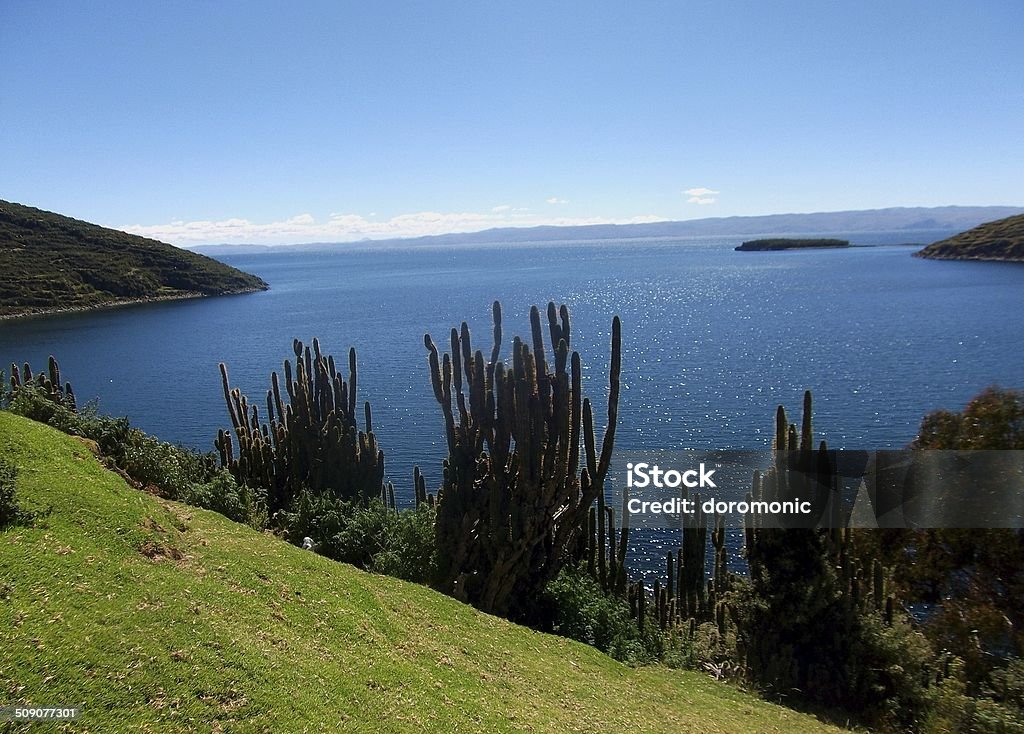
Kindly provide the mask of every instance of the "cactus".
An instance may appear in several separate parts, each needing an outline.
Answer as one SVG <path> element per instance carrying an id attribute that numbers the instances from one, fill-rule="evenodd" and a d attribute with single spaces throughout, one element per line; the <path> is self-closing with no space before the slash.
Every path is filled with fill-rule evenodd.
<path id="1" fill-rule="evenodd" d="M 425 479 L 418 466 L 414 466 L 414 489 L 415 507 L 418 508 L 422 505 L 434 506 L 435 498 L 433 494 L 427 494 Z"/>
<path id="2" fill-rule="evenodd" d="M 705 582 L 706 572 L 706 558 L 708 527 L 706 515 L 701 508 L 700 495 L 695 493 L 694 502 L 697 511 L 691 515 L 685 514 L 681 515 L 682 531 L 682 541 L 679 556 L 679 579 L 677 585 L 681 611 L 687 617 L 702 617 L 707 598 Z M 688 493 L 684 488 L 683 498 L 688 499 Z"/>
<path id="3" fill-rule="evenodd" d="M 888 592 L 887 571 L 877 559 L 858 559 L 841 503 L 838 474 L 824 440 L 815 447 L 812 423 L 813 396 L 808 392 L 804 394 L 801 428 L 789 423 L 782 405 L 776 412 L 773 464 L 755 475 L 749 498 L 772 501 L 799 498 L 812 504 L 811 518 L 784 523 L 783 527 L 768 527 L 767 518 L 753 514 L 746 517 L 745 550 L 748 562 L 751 591 L 760 603 L 737 611 L 737 642 L 753 681 L 771 690 L 798 689 L 821 699 L 837 695 L 848 682 L 838 673 L 851 652 L 851 644 L 859 615 L 875 615 L 891 625 L 896 601 Z M 824 667 L 812 661 L 834 659 L 836 664 Z M 726 616 L 718 612 L 720 627 Z"/>
<path id="4" fill-rule="evenodd" d="M 637 608 L 637 616 L 639 631 L 644 632 L 646 624 L 646 588 L 643 582 L 639 582 L 636 586 Z"/>
<path id="5" fill-rule="evenodd" d="M 493 303 L 493 343 L 489 361 L 473 349 L 468 325 L 450 331 L 450 351 L 442 355 L 429 334 L 424 337 L 434 395 L 442 411 L 448 450 L 438 504 L 436 528 L 440 565 L 436 584 L 440 590 L 466 599 L 483 610 L 507 616 L 524 613 L 577 547 L 587 547 L 588 514 L 596 499 L 594 545 L 604 548 L 607 537 L 603 493 L 615 438 L 621 365 L 621 327 L 618 317 L 613 318 L 607 426 L 598 452 L 591 402 L 582 397 L 580 355 L 569 350 L 571 329 L 568 308 L 547 305 L 548 329 L 554 363 L 547 361 L 539 309 L 531 309 L 531 342 L 513 339 L 511 366 L 499 361 L 502 338 L 501 305 Z M 596 558 L 597 574 L 608 584 L 609 559 L 603 549 Z M 624 558 L 624 544 L 619 544 L 618 557 Z M 580 439 L 586 452 L 581 460 Z"/>
<path id="6" fill-rule="evenodd" d="M 48 400 L 77 414 L 77 401 L 70 382 L 62 382 L 59 365 L 56 359 L 51 355 L 48 359 L 46 372 L 33 373 L 29 364 L 25 363 L 21 369 L 15 364 L 11 363 L 10 388 L 10 399 L 14 399 L 19 390 L 24 388 L 33 389 L 41 393 Z"/>
<path id="7" fill-rule="evenodd" d="M 220 363 L 223 393 L 232 427 L 230 431 L 219 431 L 215 442 L 222 464 L 230 470 L 238 482 L 266 491 L 268 514 L 288 508 L 303 488 L 314 492 L 329 491 L 337 498 L 365 503 L 374 496 L 393 506 L 393 492 L 384 483 L 384 456 L 372 431 L 372 418 L 368 401 L 364 406 L 365 431 L 359 431 L 356 418 L 356 354 L 354 348 L 349 351 L 349 378 L 347 383 L 337 371 L 332 357 L 322 354 L 318 340 L 314 338 L 311 349 L 294 339 L 295 371 L 288 359 L 283 363 L 287 401 L 283 399 L 278 373 L 273 371 L 266 399 L 266 421 L 261 423 L 259 409 L 236 389 L 231 389 L 226 364 Z"/>

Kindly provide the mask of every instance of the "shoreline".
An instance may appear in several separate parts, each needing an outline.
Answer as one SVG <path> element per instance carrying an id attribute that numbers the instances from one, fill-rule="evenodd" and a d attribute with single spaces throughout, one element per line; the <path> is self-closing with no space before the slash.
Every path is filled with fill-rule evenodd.
<path id="1" fill-rule="evenodd" d="M 924 254 L 921 252 L 914 252 L 911 256 L 923 259 L 951 261 L 978 262 L 988 262 L 1011 263 L 1024 264 L 1024 259 L 1005 257 L 976 257 L 952 255 L 940 255 Z"/>
<path id="2" fill-rule="evenodd" d="M 267 291 L 269 288 L 252 287 L 215 294 L 206 294 L 199 292 L 183 292 L 160 296 L 150 296 L 139 298 L 111 300 L 88 305 L 35 308 L 21 312 L 11 313 L 0 313 L 0 322 L 10 321 L 19 319 L 71 314 L 113 309 L 154 303 L 238 295 Z"/>

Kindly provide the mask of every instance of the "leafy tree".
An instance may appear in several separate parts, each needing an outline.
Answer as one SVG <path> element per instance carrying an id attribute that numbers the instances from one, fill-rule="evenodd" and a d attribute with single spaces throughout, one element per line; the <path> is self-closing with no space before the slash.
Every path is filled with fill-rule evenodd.
<path id="1" fill-rule="evenodd" d="M 898 577 L 910 601 L 921 603 L 929 609 L 926 631 L 937 645 L 964 659 L 968 681 L 979 681 L 1008 658 L 1019 657 L 1024 650 L 1024 529 L 955 529 L 884 532 L 881 540 L 882 552 L 900 560 Z M 1017 391 L 990 387 L 969 402 L 962 412 L 936 411 L 926 415 L 911 448 L 922 450 L 991 450 L 1024 449 L 1024 395 Z"/>

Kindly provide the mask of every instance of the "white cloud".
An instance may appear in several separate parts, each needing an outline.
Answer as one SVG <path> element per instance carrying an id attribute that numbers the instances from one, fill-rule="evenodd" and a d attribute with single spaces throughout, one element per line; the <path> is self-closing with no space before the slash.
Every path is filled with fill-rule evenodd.
<path id="1" fill-rule="evenodd" d="M 720 191 L 712 190 L 705 187 L 696 187 L 685 190 L 683 193 L 691 197 L 704 198 L 704 197 L 720 195 Z"/>
<path id="2" fill-rule="evenodd" d="M 560 204 L 565 204 L 569 202 L 567 200 L 556 197 L 551 197 L 546 199 L 546 203 L 553 205 Z"/>
<path id="3" fill-rule="evenodd" d="M 492 208 L 491 211 L 497 213 L 508 211 L 513 208 L 509 205 L 500 205 Z"/>
<path id="4" fill-rule="evenodd" d="M 368 239 L 388 239 L 452 233 L 474 232 L 497 227 L 528 227 L 544 225 L 571 226 L 594 224 L 625 224 L 664 221 L 664 217 L 649 215 L 619 218 L 609 217 L 555 217 L 530 214 L 526 208 L 508 208 L 484 213 L 470 212 L 417 212 L 397 215 L 387 219 L 376 219 L 358 214 L 334 212 L 323 222 L 306 212 L 280 221 L 261 223 L 239 218 L 219 220 L 181 221 L 150 225 L 134 224 L 120 227 L 123 231 L 181 245 L 233 243 L 256 244 L 290 244 L 316 242 L 341 242 Z"/>
<path id="5" fill-rule="evenodd" d="M 712 197 L 705 197 L 693 196 L 687 199 L 687 203 L 702 205 L 712 204 L 716 203 L 717 199 Z"/>

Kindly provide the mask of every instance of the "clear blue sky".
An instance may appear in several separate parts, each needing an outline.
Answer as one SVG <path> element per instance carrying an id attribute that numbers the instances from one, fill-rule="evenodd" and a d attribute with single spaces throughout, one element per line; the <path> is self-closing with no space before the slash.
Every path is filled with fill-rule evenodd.
<path id="1" fill-rule="evenodd" d="M 303 241 L 483 228 L 499 224 L 666 219 L 923 205 L 1024 205 L 1024 1 L 1008 0 L 693 2 L 275 2 L 0 2 L 0 197 L 113 226 L 128 227 L 184 244 L 206 241 Z"/>

